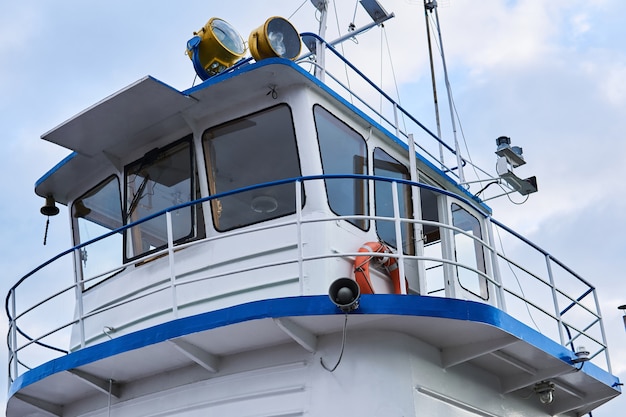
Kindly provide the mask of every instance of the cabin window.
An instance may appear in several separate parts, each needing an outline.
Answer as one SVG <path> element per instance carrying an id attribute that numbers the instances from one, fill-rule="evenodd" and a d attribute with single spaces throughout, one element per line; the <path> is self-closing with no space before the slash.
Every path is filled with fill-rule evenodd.
<path id="1" fill-rule="evenodd" d="M 408 169 L 380 148 L 374 149 L 374 175 L 384 177 L 408 180 L 410 176 Z M 392 189 L 393 183 L 385 181 L 376 181 L 374 185 L 375 205 L 375 211 L 377 216 L 393 218 L 394 213 Z M 395 248 L 398 248 L 394 221 L 390 220 L 376 220 L 376 230 L 379 238 L 387 244 Z M 397 184 L 398 192 L 399 213 L 401 218 L 408 219 L 412 217 L 411 191 L 411 186 L 404 184 Z M 403 253 L 410 254 L 414 254 L 414 246 L 412 236 L 412 223 L 404 222 L 401 225 L 402 243 Z"/>
<path id="2" fill-rule="evenodd" d="M 363 175 L 367 173 L 367 150 L 365 141 L 362 136 L 320 106 L 314 106 L 314 115 L 321 155 L 322 166 L 324 174 L 338 174 L 342 175 L 353 174 Z M 352 178 L 326 178 L 325 182 L 328 200 L 331 210 L 339 216 L 363 216 L 369 214 L 368 184 L 367 180 Z M 352 218 L 347 221 L 366 231 L 369 227 L 369 220 Z"/>
<path id="3" fill-rule="evenodd" d="M 198 196 L 193 159 L 191 136 L 163 149 L 159 148 L 152 150 L 139 160 L 125 168 L 126 189 L 125 223 L 129 224 L 174 206 L 195 200 Z M 132 259 L 167 246 L 168 239 L 166 219 L 164 214 L 128 229 L 125 235 L 126 257 Z M 173 242 L 180 242 L 204 235 L 201 211 L 195 206 L 176 209 L 172 214 Z"/>
<path id="4" fill-rule="evenodd" d="M 71 210 L 74 221 L 75 245 L 87 242 L 122 226 L 123 222 L 119 180 L 116 176 L 111 176 L 75 200 L 72 205 Z M 102 281 L 116 272 L 116 268 L 121 265 L 122 236 L 119 232 L 108 237 L 83 247 L 79 252 L 84 288 L 87 289 Z"/>
<path id="5" fill-rule="evenodd" d="M 466 235 L 455 230 L 454 233 L 454 240 L 456 261 L 461 264 L 466 265 L 483 273 L 486 273 L 484 247 L 480 242 Z M 457 266 L 457 273 L 459 284 L 463 289 L 485 300 L 489 298 L 486 278 L 469 269 Z M 452 203 L 451 207 L 452 213 L 452 222 L 454 226 L 472 235 L 478 239 L 482 240 L 482 234 L 479 220 L 458 204 Z"/>
<path id="6" fill-rule="evenodd" d="M 226 193 L 245 187 L 301 176 L 301 172 L 291 111 L 287 105 L 280 105 L 209 129 L 202 134 L 211 195 Z M 212 200 L 213 223 L 218 231 L 226 231 L 295 213 L 295 183 L 276 184 L 222 196 Z"/>

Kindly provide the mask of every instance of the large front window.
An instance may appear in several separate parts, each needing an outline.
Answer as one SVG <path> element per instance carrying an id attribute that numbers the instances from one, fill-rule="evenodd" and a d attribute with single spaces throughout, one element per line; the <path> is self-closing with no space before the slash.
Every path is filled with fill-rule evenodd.
<path id="1" fill-rule="evenodd" d="M 188 137 L 163 149 L 158 148 L 149 152 L 141 159 L 127 166 L 125 171 L 126 183 L 126 196 L 125 219 L 126 224 L 132 223 L 171 207 L 195 200 L 197 196 L 191 137 Z M 132 259 L 166 246 L 168 241 L 166 217 L 162 215 L 128 229 L 126 235 L 126 258 Z M 203 233 L 202 226 L 201 213 L 195 206 L 176 209 L 172 214 L 172 238 L 174 242 L 184 241 Z"/>
<path id="2" fill-rule="evenodd" d="M 323 170 L 324 174 L 357 174 L 362 175 L 367 173 L 367 149 L 364 139 L 356 132 L 320 106 L 315 106 L 314 111 L 315 121 L 320 149 Z M 368 185 L 366 180 L 349 178 L 329 178 L 325 180 L 330 208 L 333 212 L 342 216 L 368 215 Z M 351 218 L 349 222 L 364 230 L 369 229 L 369 221 L 361 218 Z"/>
<path id="3" fill-rule="evenodd" d="M 291 112 L 287 105 L 280 105 L 207 130 L 203 136 L 210 191 L 212 195 L 225 193 L 245 187 L 285 179 L 300 177 L 301 173 Z M 217 230 L 224 231 L 295 213 L 295 184 L 286 183 L 220 196 L 212 201 L 213 222 Z"/>

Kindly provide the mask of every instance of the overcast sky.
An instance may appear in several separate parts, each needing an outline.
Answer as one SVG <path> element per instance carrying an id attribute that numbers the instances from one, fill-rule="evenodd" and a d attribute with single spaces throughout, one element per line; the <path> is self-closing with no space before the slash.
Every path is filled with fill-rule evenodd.
<path id="1" fill-rule="evenodd" d="M 456 105 L 472 159 L 491 172 L 495 172 L 495 137 L 509 135 L 514 145 L 523 147 L 527 164 L 519 176 L 537 175 L 540 190 L 520 206 L 503 199 L 491 203 L 495 218 L 523 233 L 597 286 L 614 369 L 621 380 L 626 380 L 626 334 L 617 305 L 626 304 L 626 228 L 624 219 L 626 210 L 626 114 L 626 3 L 622 0 L 442 0 L 439 10 L 447 59 Z M 32 0 L 0 3 L 0 124 L 6 151 L 2 171 L 0 217 L 3 226 L 0 261 L 4 273 L 0 285 L 2 295 L 24 273 L 71 245 L 65 210 L 51 222 L 47 246 L 42 245 L 46 219 L 38 213 L 43 201 L 33 194 L 34 182 L 69 152 L 39 139 L 41 135 L 90 105 L 148 74 L 180 90 L 190 87 L 195 79 L 191 63 L 184 54 L 186 40 L 212 16 L 223 17 L 245 35 L 272 15 L 288 17 L 303 5 L 292 19 L 299 31 L 317 31 L 314 9 L 309 0 L 272 0 L 269 7 L 256 0 L 159 2 L 152 0 L 112 0 L 105 2 Z M 422 0 L 381 0 L 385 8 L 397 17 L 385 24 L 386 41 L 381 41 L 380 30 L 372 31 L 357 44 L 345 45 L 358 54 L 353 57 L 375 79 L 380 79 L 379 45 L 388 43 L 403 106 L 413 110 L 422 121 L 434 129 Z M 337 16 L 329 15 L 327 40 L 344 33 L 355 12 L 355 2 L 342 0 Z M 594 412 L 594 417 L 613 417 L 624 412 L 626 397 L 620 397 Z M 383 85 L 393 92 L 390 73 L 383 74 Z M 359 7 L 356 26 L 369 22 Z M 6 392 L 5 378 L 0 378 L 0 397 Z M 6 347 L 2 343 L 0 354 L 6 358 Z M 0 330 L 4 335 L 7 326 L 3 319 Z M 443 122 L 449 120 L 443 107 Z M 449 128 L 444 135 L 450 143 Z M 517 204 L 524 199 L 512 197 Z"/>

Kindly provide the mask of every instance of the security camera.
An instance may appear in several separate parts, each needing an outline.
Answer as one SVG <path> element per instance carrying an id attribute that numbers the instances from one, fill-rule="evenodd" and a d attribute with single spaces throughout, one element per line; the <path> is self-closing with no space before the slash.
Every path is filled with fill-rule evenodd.
<path id="1" fill-rule="evenodd" d="M 349 278 L 339 278 L 332 283 L 329 288 L 329 297 L 333 303 L 345 313 L 352 311 L 357 309 L 359 305 L 360 289 L 356 281 Z"/>

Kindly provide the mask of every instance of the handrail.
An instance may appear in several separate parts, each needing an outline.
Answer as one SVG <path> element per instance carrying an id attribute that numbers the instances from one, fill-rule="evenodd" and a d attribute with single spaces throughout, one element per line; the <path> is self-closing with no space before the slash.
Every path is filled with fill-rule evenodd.
<path id="1" fill-rule="evenodd" d="M 439 142 L 451 152 L 456 155 L 455 150 L 439 138 L 436 134 L 431 131 L 424 125 L 412 116 L 403 108 L 398 104 L 386 93 L 372 81 L 355 66 L 335 49 L 334 47 L 326 43 L 326 41 L 317 34 L 309 32 L 301 33 L 301 36 L 311 36 L 323 43 L 327 48 L 361 77 L 372 87 L 391 103 L 397 104 L 398 108 L 427 133 L 432 137 Z"/>
<path id="2" fill-rule="evenodd" d="M 400 111 L 404 117 L 406 117 L 420 128 L 442 146 L 446 148 L 456 159 L 457 153 L 454 149 L 422 123 L 418 120 L 383 90 L 330 44 L 317 34 L 310 32 L 305 32 L 300 34 L 301 38 L 307 37 L 311 37 L 316 40 L 359 76 L 364 81 L 393 106 L 394 110 Z M 334 77 L 331 77 L 337 82 L 351 95 L 357 97 L 361 103 L 364 103 L 370 110 L 375 112 L 379 116 L 384 118 L 384 116 L 375 110 L 355 94 L 352 90 L 341 83 Z M 440 165 L 444 163 L 429 153 L 427 154 Z M 399 130 L 398 126 L 385 118 L 385 122 Z M 459 167 L 446 167 L 445 172 L 452 172 Z M 460 155 L 461 164 L 464 166 L 469 162 Z M 297 63 L 316 64 L 310 61 L 305 61 L 300 58 Z M 408 141 L 408 136 L 403 131 L 403 135 Z M 327 73 L 327 68 L 321 68 Z"/>
<path id="3" fill-rule="evenodd" d="M 302 219 L 300 203 L 297 203 L 296 216 L 291 216 L 268 223 L 264 223 L 223 233 L 200 240 L 175 245 L 171 238 L 166 248 L 146 257 L 168 256 L 172 263 L 176 250 L 228 237 L 288 226 L 296 225 L 299 234 L 303 224 L 361 218 L 373 221 L 381 220 L 437 226 L 456 234 L 464 234 L 485 249 L 485 262 L 492 262 L 488 252 L 495 253 L 494 262 L 504 262 L 519 268 L 531 279 L 549 287 L 569 300 L 565 309 L 555 305 L 556 313 L 551 313 L 539 303 L 522 294 L 518 294 L 503 284 L 496 271 L 491 275 L 453 259 L 430 257 L 423 254 L 408 255 L 402 252 L 388 255 L 400 259 L 435 262 L 467 269 L 486 279 L 494 288 L 520 300 L 527 306 L 531 307 L 557 323 L 559 327 L 577 333 L 560 342 L 564 346 L 583 336 L 599 348 L 591 353 L 593 357 L 605 352 L 607 366 L 610 372 L 610 365 L 603 324 L 597 299 L 595 288 L 544 250 L 488 215 L 478 211 L 483 220 L 510 233 L 514 237 L 561 267 L 568 273 L 570 278 L 584 285 L 583 293 L 573 297 L 540 276 L 522 268 L 519 264 L 496 249 L 495 243 L 483 240 L 453 225 L 426 220 L 401 218 L 397 213 L 392 218 L 377 215 L 343 216 L 329 215 Z M 357 179 L 386 182 L 398 185 L 407 185 L 432 191 L 476 207 L 476 203 L 462 196 L 429 185 L 396 178 L 362 175 L 315 175 L 285 179 L 241 188 L 173 206 L 114 230 L 64 251 L 43 263 L 19 279 L 10 289 L 5 300 L 5 309 L 11 323 L 7 340 L 9 348 L 9 377 L 17 377 L 17 364 L 26 367 L 18 358 L 18 354 L 26 347 L 35 345 L 64 354 L 68 351 L 43 342 L 45 338 L 85 319 L 136 301 L 154 294 L 204 279 L 214 279 L 217 275 L 178 282 L 173 273 L 162 284 L 128 297 L 122 297 L 105 307 L 83 314 L 52 329 L 43 330 L 41 335 L 35 336 L 20 327 L 19 322 L 28 313 L 34 312 L 52 300 L 60 300 L 63 295 L 94 278 L 76 281 L 72 286 L 65 285 L 62 289 L 46 296 L 19 312 L 15 311 L 14 302 L 24 283 L 33 281 L 34 275 L 65 256 L 85 247 L 153 219 L 184 208 L 243 192 L 293 182 L 299 191 L 302 182 L 332 179 Z M 303 263 L 315 260 L 335 257 L 352 258 L 361 253 L 356 252 L 324 253 L 304 256 L 301 246 L 296 258 L 255 264 L 227 271 L 219 274 L 239 272 L 298 262 L 301 281 Z M 583 308 L 595 318 L 588 323 L 572 323 L 561 317 L 576 307 Z M 592 293 L 596 299 L 595 309 L 591 309 L 580 302 Z M 601 339 L 592 336 L 587 330 L 600 326 Z M 162 306 L 169 311 L 181 307 L 173 297 L 173 306 Z M 128 264 L 114 266 L 111 272 L 125 268 Z M 401 242 L 400 229 L 396 227 L 396 241 Z M 16 333 L 27 341 L 18 345 Z M 398 204 L 398 195 L 393 192 L 394 204 Z M 98 277 L 105 276 L 110 272 L 103 272 Z M 143 261 L 135 259 L 132 264 Z M 301 235 L 297 245 L 301 245 Z M 173 234 L 170 228 L 168 235 Z M 15 369 L 10 369 L 12 363 Z"/>

